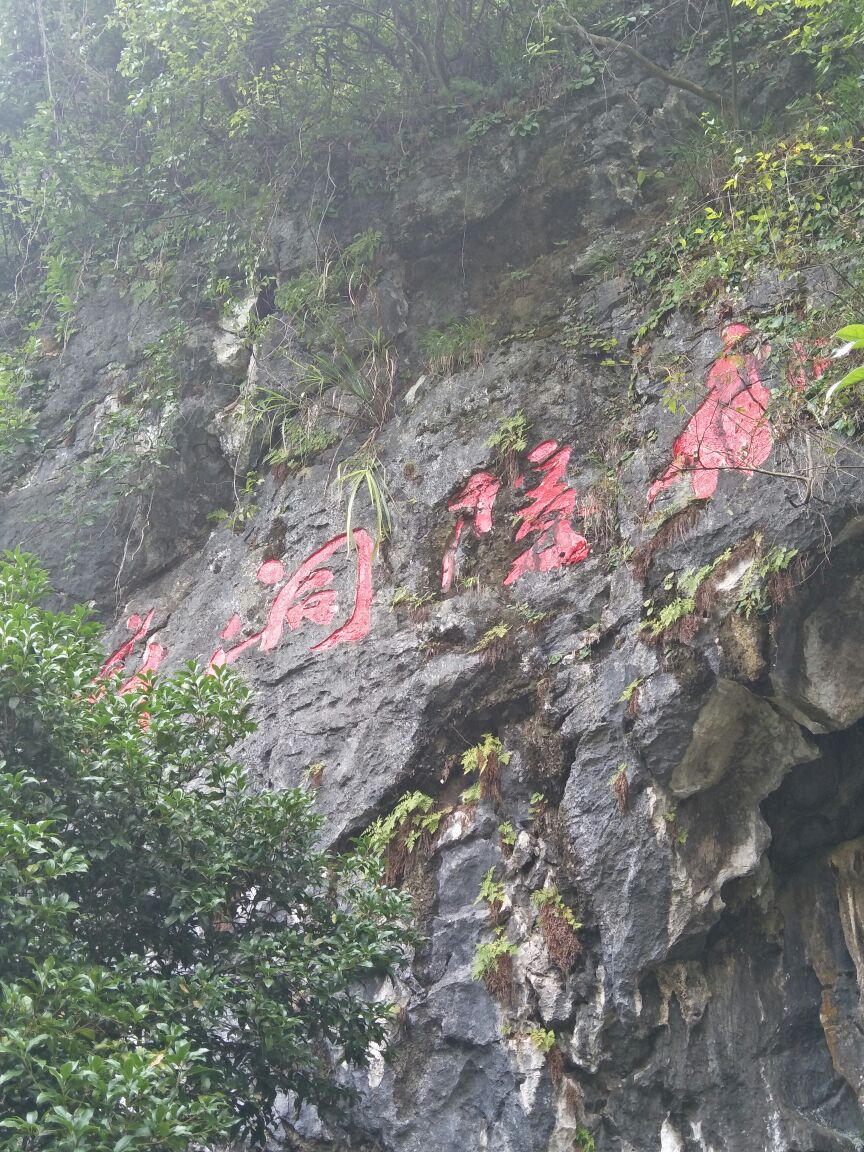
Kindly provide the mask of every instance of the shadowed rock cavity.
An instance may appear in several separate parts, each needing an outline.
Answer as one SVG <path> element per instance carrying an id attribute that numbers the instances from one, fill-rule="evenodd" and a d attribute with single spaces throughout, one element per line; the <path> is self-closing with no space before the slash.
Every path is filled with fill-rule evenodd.
<path id="1" fill-rule="evenodd" d="M 642 1147 L 631 1135 L 641 1124 L 647 1147 L 719 1151 L 732 1148 L 821 1151 L 861 1149 L 864 1058 L 861 990 L 864 986 L 864 722 L 845 723 L 864 714 L 864 649 L 857 645 L 861 584 L 849 555 L 838 554 L 836 569 L 780 622 L 779 657 L 770 681 L 793 695 L 775 703 L 801 720 L 802 727 L 738 685 L 718 682 L 700 711 L 687 752 L 668 778 L 669 793 L 681 798 L 676 819 L 689 833 L 670 869 L 670 908 L 683 907 L 676 919 L 690 930 L 709 912 L 720 912 L 706 936 L 676 948 L 670 916 L 669 957 L 642 976 L 636 1010 L 649 1052 L 639 1051 L 630 1028 L 620 1049 L 624 1087 L 617 1102 L 605 1104 L 611 1149 Z"/>

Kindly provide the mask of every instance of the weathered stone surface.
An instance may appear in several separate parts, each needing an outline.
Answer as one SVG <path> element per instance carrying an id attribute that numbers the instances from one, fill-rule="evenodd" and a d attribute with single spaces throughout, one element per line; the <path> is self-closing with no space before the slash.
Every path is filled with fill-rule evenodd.
<path id="1" fill-rule="evenodd" d="M 787 437 L 782 476 L 721 471 L 709 499 L 681 475 L 648 500 L 687 421 L 661 405 L 666 365 L 683 362 L 696 394 L 723 353 L 721 325 L 673 313 L 634 372 L 585 346 L 578 333 L 599 333 L 622 350 L 644 317 L 623 273 L 662 210 L 637 186 L 636 171 L 683 124 L 688 101 L 622 69 L 619 83 L 550 112 L 536 139 L 492 132 L 481 149 L 441 142 L 369 219 L 347 213 L 347 232 L 375 225 L 385 233 L 378 300 L 364 301 L 362 324 L 383 327 L 403 358 L 395 403 L 374 441 L 387 475 L 395 530 L 363 570 L 357 541 L 349 554 L 334 467 L 370 436 L 357 409 L 326 416 L 346 439 L 291 476 L 265 470 L 241 524 L 208 525 L 207 512 L 234 504 L 234 471 L 260 466 L 262 440 L 251 435 L 243 410 L 260 373 L 284 389 L 296 384 L 296 367 L 275 338 L 249 357 L 239 333 L 201 319 L 188 323 L 177 439 L 142 503 L 134 498 L 84 524 L 84 490 L 72 485 L 76 514 L 56 507 L 57 494 L 95 452 L 97 421 L 118 404 L 168 320 L 125 299 L 94 300 L 63 357 L 43 369 L 51 382 L 39 429 L 49 446 L 28 473 L 17 460 L 2 473 L 0 540 L 40 552 L 64 597 L 93 599 L 115 619 L 112 642 L 127 638 L 126 617 L 155 610 L 147 635 L 169 649 L 159 674 L 220 652 L 251 682 L 260 729 L 238 751 L 257 781 L 280 788 L 302 783 L 313 764 L 328 843 L 343 845 L 408 790 L 420 789 L 454 807 L 430 855 L 410 871 L 425 935 L 395 996 L 405 1009 L 391 1061 L 346 1076 L 362 1094 L 346 1123 L 285 1105 L 281 1146 L 381 1152 L 574 1152 L 591 1136 L 598 1152 L 851 1152 L 862 1147 L 864 1064 L 861 1028 L 864 757 L 862 481 L 842 449 Z M 483 362 L 437 376 L 419 355 L 422 331 L 473 309 L 499 324 Z M 477 948 L 495 929 L 477 890 L 489 869 L 506 890 L 499 922 L 516 948 L 511 1003 L 497 1004 L 470 972 Z M 739 613 L 736 603 L 758 547 L 797 548 L 811 566 L 795 571 L 789 600 L 771 617 Z M 673 576 L 711 564 L 729 549 L 734 555 L 681 629 L 651 639 L 641 623 L 649 601 L 665 604 Z M 559 969 L 544 938 L 534 894 L 552 884 L 577 922 L 581 953 L 569 971 Z M 460 757 L 489 732 L 512 754 L 490 795 L 468 809 Z M 286 214 L 274 228 L 268 262 L 283 281 L 315 260 L 315 238 L 303 216 Z M 814 277 L 802 287 L 762 277 L 741 300 L 741 322 L 802 290 L 815 308 L 830 286 Z M 298 587 L 277 612 L 279 591 L 326 547 L 328 603 L 312 604 Z M 487 443 L 502 421 L 521 411 L 530 426 L 527 448 L 504 460 Z M 459 500 L 479 472 L 498 484 L 488 526 Z M 552 441 L 570 453 L 555 487 L 531 453 Z M 565 503 L 566 518 L 530 506 L 535 487 Z M 766 388 L 781 383 L 776 359 L 758 365 Z M 357 503 L 354 527 L 375 531 L 370 508 Z M 538 1028 L 556 1033 L 549 1056 L 531 1041 Z M 814 477 L 812 500 L 795 476 L 805 460 Z M 260 635 L 276 617 L 282 630 L 268 647 Z M 356 633 L 325 645 L 357 613 Z M 423 603 L 393 602 L 397 588 L 412 590 Z M 452 582 L 443 590 L 444 556 L 451 556 Z M 587 556 L 566 544 L 584 536 Z M 532 515 L 536 531 L 515 539 Z"/>
<path id="2" fill-rule="evenodd" d="M 864 716 L 864 706 L 860 686 L 864 673 L 864 577 L 853 578 L 829 600 L 820 603 L 802 620 L 792 665 L 789 652 L 785 653 L 787 664 L 773 677 L 776 688 L 786 697 L 803 724 L 816 733 L 847 728 Z"/>
<path id="3" fill-rule="evenodd" d="M 694 724 L 692 737 L 681 763 L 673 770 L 669 783 L 669 792 L 679 800 L 717 786 L 731 770 L 743 776 L 764 776 L 765 796 L 775 788 L 789 767 L 817 757 L 818 751 L 804 736 L 798 726 L 777 714 L 769 704 L 734 682 L 719 679 Z"/>

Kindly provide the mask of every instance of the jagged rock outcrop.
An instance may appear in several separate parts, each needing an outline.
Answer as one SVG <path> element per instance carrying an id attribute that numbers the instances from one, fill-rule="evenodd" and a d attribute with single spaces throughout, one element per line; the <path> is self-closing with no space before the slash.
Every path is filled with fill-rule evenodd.
<path id="1" fill-rule="evenodd" d="M 95 601 L 113 623 L 114 646 L 139 635 L 125 667 L 169 670 L 187 659 L 235 663 L 254 687 L 259 730 L 240 751 L 260 781 L 281 787 L 314 781 L 331 843 L 346 843 L 408 790 L 421 789 L 449 808 L 436 841 L 405 870 L 426 939 L 393 995 L 400 1007 L 393 1058 L 354 1080 L 362 1097 L 344 1124 L 286 1108 L 283 1143 L 296 1148 L 526 1152 L 766 1149 L 772 1152 L 847 1152 L 863 1146 L 861 995 L 864 924 L 864 651 L 861 635 L 864 488 L 845 448 L 800 429 L 777 441 L 757 414 L 745 432 L 761 449 L 743 458 L 735 405 L 704 414 L 722 453 L 688 471 L 674 462 L 688 418 L 661 405 L 663 366 L 677 360 L 706 404 L 715 380 L 741 372 L 737 391 L 781 388 L 781 369 L 745 326 L 786 297 L 813 304 L 831 288 L 821 274 L 755 288 L 716 322 L 675 313 L 633 366 L 573 336 L 590 330 L 622 350 L 642 319 L 625 270 L 664 207 L 642 195 L 635 175 L 673 135 L 685 112 L 680 98 L 622 72 L 620 82 L 553 114 L 536 140 L 491 133 L 477 151 L 441 144 L 387 203 L 355 206 L 346 234 L 373 216 L 386 238 L 371 310 L 403 352 L 404 376 L 376 445 L 388 479 L 395 530 L 375 555 L 359 533 L 349 551 L 329 452 L 295 475 L 266 473 L 242 522 L 213 526 L 206 514 L 232 503 L 238 456 L 261 457 L 259 443 L 236 438 L 238 402 L 250 371 L 284 383 L 296 366 L 264 341 L 254 354 L 216 320 L 189 320 L 178 340 L 184 392 L 167 431 L 164 405 L 130 437 L 152 474 L 141 492 L 116 503 L 97 466 L 106 454 L 99 421 L 123 409 L 168 321 L 150 306 L 114 296 L 92 301 L 66 351 L 42 367 L 52 386 L 40 419 L 46 447 L 37 463 L 7 473 L 0 508 L 0 540 L 38 552 L 65 597 Z M 418 351 L 417 332 L 473 308 L 497 319 L 501 341 L 478 364 L 447 374 L 428 372 Z M 478 945 L 493 938 L 489 910 L 476 896 L 490 868 L 505 890 L 498 919 L 514 949 L 508 992 L 496 1000 L 471 971 Z M 468 803 L 459 759 L 490 732 L 510 754 L 493 791 Z M 570 967 L 555 961 L 536 897 L 551 884 L 578 921 L 579 954 Z M 315 256 L 301 214 L 278 222 L 270 259 L 283 280 Z M 503 457 L 487 445 L 502 421 L 524 412 L 527 445 Z M 774 547 L 793 551 L 774 585 L 757 568 Z M 681 575 L 706 570 L 688 605 Z M 556 1055 L 546 1054 L 532 1030 L 554 1031 Z"/>

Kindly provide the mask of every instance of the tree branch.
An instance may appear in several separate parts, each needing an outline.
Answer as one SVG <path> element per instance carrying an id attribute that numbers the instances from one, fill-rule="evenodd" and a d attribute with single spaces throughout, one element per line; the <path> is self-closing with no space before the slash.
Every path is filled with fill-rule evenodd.
<path id="1" fill-rule="evenodd" d="M 722 109 L 725 97 L 720 93 L 705 87 L 677 73 L 664 69 L 631 45 L 604 35 L 590 32 L 570 13 L 563 13 L 580 37 L 596 49 L 604 49 L 610 52 L 622 52 L 638 63 L 651 75 L 671 86 L 687 91 Z"/>

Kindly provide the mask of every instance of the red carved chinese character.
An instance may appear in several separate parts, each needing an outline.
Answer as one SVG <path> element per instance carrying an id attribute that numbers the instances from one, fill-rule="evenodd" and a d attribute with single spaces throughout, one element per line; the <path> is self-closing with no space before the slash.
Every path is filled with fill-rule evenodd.
<path id="1" fill-rule="evenodd" d="M 528 571 L 548 572 L 556 568 L 583 562 L 591 550 L 584 537 L 573 529 L 571 522 L 576 506 L 576 493 L 566 482 L 566 472 L 572 450 L 568 447 L 560 448 L 556 440 L 540 443 L 529 455 L 528 460 L 543 477 L 535 487 L 525 492 L 527 506 L 516 514 L 521 523 L 515 537 L 517 542 L 529 536 L 537 536 L 535 543 L 515 560 L 504 582 L 505 586 L 513 583 Z"/>
<path id="2" fill-rule="evenodd" d="M 242 622 L 239 614 L 234 613 L 219 634 L 220 639 L 227 640 L 233 639 L 239 634 L 242 629 Z"/>
<path id="3" fill-rule="evenodd" d="M 447 591 L 451 588 L 455 574 L 458 545 L 467 521 L 472 521 L 474 534 L 478 536 L 490 533 L 492 526 L 492 512 L 496 497 L 500 488 L 500 481 L 490 473 L 482 471 L 473 475 L 462 490 L 448 502 L 448 507 L 451 512 L 464 511 L 457 521 L 453 536 L 444 556 L 442 574 L 442 590 Z"/>
<path id="4" fill-rule="evenodd" d="M 127 621 L 127 627 L 133 634 L 107 658 L 96 678 L 97 682 L 107 679 L 113 672 L 124 669 L 125 664 L 138 642 L 146 637 L 155 615 L 155 609 L 151 608 L 144 618 L 137 614 L 131 615 Z M 124 681 L 118 691 L 120 696 L 145 687 L 143 676 L 155 673 L 168 653 L 168 649 L 154 641 L 148 641 L 145 646 L 143 657 L 134 673 Z M 90 700 L 95 702 L 104 690 L 101 686 Z"/>
<path id="5" fill-rule="evenodd" d="M 149 641 L 146 646 L 143 659 L 133 675 L 122 684 L 118 694 L 122 695 L 146 687 L 142 677 L 148 674 L 155 674 L 168 652 L 167 648 L 154 641 Z"/>
<path id="6" fill-rule="evenodd" d="M 760 359 L 756 355 L 731 352 L 732 347 L 751 332 L 745 324 L 731 324 L 723 330 L 724 355 L 716 360 L 710 370 L 707 382 L 708 395 L 673 445 L 673 461 L 663 475 L 650 486 L 647 499 L 650 505 L 660 492 L 672 486 L 682 475 L 690 474 L 693 491 L 700 500 L 710 497 L 716 489 L 720 470 L 735 469 L 749 474 L 769 457 L 773 444 L 773 436 L 765 414 L 770 394 L 759 378 Z M 766 345 L 761 354 L 763 359 L 770 349 Z"/>
<path id="7" fill-rule="evenodd" d="M 227 651 L 221 647 L 214 652 L 209 664 L 210 669 L 235 662 L 244 651 L 258 643 L 261 651 L 270 651 L 279 644 L 285 625 L 292 629 L 299 629 L 304 619 L 319 624 L 329 624 L 335 615 L 337 592 L 326 586 L 334 580 L 332 571 L 323 566 L 347 541 L 347 534 L 341 534 L 328 542 L 305 560 L 278 592 L 271 606 L 264 628 Z M 339 644 L 359 640 L 368 634 L 371 625 L 373 540 L 364 529 L 352 531 L 358 563 L 353 611 L 346 623 L 310 649 L 314 652 L 327 650 Z M 282 561 L 268 560 L 259 567 L 257 577 L 264 585 L 278 585 L 286 577 Z M 220 634 L 222 639 L 234 639 L 241 630 L 240 618 L 235 613 Z"/>
<path id="8" fill-rule="evenodd" d="M 96 679 L 101 680 L 106 679 L 113 671 L 121 669 L 139 641 L 145 638 L 155 615 L 155 609 L 150 609 L 143 621 L 140 615 L 134 614 L 127 619 L 126 628 L 134 633 L 106 659 Z"/>

